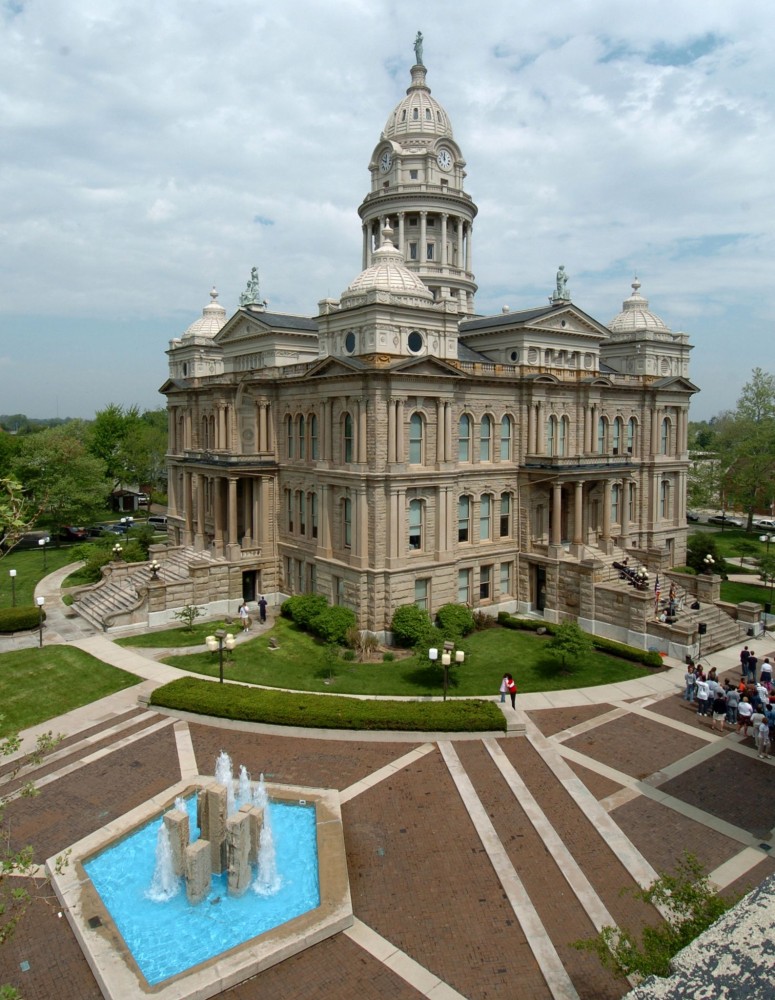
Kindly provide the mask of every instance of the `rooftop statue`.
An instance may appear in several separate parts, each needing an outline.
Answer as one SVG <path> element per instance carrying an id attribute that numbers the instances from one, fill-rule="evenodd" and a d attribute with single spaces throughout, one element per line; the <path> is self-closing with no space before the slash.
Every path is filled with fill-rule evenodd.
<path id="1" fill-rule="evenodd" d="M 239 303 L 240 307 L 256 304 L 263 304 L 260 295 L 258 269 L 254 266 L 251 271 L 251 275 L 244 292 L 240 294 Z"/>
<path id="2" fill-rule="evenodd" d="M 567 289 L 568 276 L 565 270 L 564 265 L 560 265 L 556 277 L 556 289 L 551 301 L 570 301 L 570 294 Z"/>
<path id="3" fill-rule="evenodd" d="M 418 30 L 414 44 L 414 47 L 417 65 L 424 65 L 423 60 L 423 34 Z"/>

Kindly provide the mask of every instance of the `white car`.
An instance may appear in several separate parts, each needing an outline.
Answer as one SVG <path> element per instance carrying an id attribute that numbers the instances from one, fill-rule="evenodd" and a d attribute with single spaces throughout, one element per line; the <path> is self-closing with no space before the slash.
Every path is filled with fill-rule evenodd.
<path id="1" fill-rule="evenodd" d="M 764 528 L 770 530 L 775 530 L 775 519 L 767 518 L 760 518 L 758 519 L 754 519 L 752 523 L 755 528 Z"/>

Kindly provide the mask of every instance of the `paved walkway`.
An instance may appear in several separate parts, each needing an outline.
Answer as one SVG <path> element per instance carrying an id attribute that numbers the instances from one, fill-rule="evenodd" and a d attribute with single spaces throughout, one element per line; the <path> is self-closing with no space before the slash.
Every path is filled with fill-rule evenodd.
<path id="1" fill-rule="evenodd" d="M 32 843 L 38 858 L 48 858 L 194 772 L 211 773 L 221 748 L 255 774 L 263 770 L 272 781 L 340 789 L 350 883 L 356 922 L 351 929 L 221 994 L 231 1000 L 247 1000 L 257 995 L 335 1000 L 511 998 L 620 998 L 630 986 L 601 969 L 597 960 L 571 945 L 609 923 L 637 928 L 659 916 L 620 889 L 644 886 L 689 848 L 707 865 L 717 886 L 740 890 L 774 871 L 775 804 L 761 794 L 774 764 L 758 760 L 750 740 L 714 733 L 681 696 L 683 665 L 638 681 L 574 691 L 518 696 L 517 712 L 505 705 L 506 717 L 524 723 L 524 737 L 450 739 L 442 734 L 324 733 L 173 717 L 138 706 L 137 696 L 181 673 L 157 662 L 149 652 L 124 649 L 93 632 L 68 639 L 99 658 L 143 677 L 141 684 L 50 721 L 25 735 L 28 744 L 40 730 L 52 729 L 66 738 L 40 769 L 10 781 L 10 761 L 0 771 L 0 794 L 15 795 L 21 780 L 34 779 L 41 793 L 33 799 L 14 797 L 7 808 L 14 844 Z M 58 918 L 58 904 L 37 898 L 15 937 L 0 950 L 0 981 L 13 981 L 29 998 L 57 996 L 64 1000 L 98 1000 L 99 990 L 66 920 Z M 737 671 L 737 648 L 703 658 L 721 671 Z M 48 641 L 71 623 L 50 618 Z M 768 654 L 770 637 L 756 644 Z"/>

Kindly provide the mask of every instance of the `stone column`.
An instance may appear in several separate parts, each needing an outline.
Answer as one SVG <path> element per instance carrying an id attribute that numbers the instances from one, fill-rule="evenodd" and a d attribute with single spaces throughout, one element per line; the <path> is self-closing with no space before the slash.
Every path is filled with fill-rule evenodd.
<path id="1" fill-rule="evenodd" d="M 369 238 L 368 227 L 366 223 L 362 223 L 362 230 L 363 243 L 362 252 L 362 270 L 364 270 L 370 265 Z"/>
<path id="2" fill-rule="evenodd" d="M 264 401 L 258 404 L 259 413 L 258 452 L 265 452 L 268 450 L 267 429 L 267 405 Z"/>
<path id="3" fill-rule="evenodd" d="M 389 465 L 396 461 L 396 426 L 395 403 L 393 399 L 388 399 L 388 421 L 387 444 L 387 461 Z"/>
<path id="4" fill-rule="evenodd" d="M 446 401 L 445 406 L 445 461 L 448 462 L 452 461 L 452 443 L 453 439 L 452 430 L 452 408 L 450 403 Z"/>
<path id="5" fill-rule="evenodd" d="M 368 560 L 368 513 L 367 494 L 365 488 L 359 488 L 356 494 L 356 501 L 355 505 L 356 509 L 355 540 L 355 551 L 362 565 L 366 565 Z"/>
<path id="6" fill-rule="evenodd" d="M 418 263 L 422 266 L 427 259 L 427 211 L 420 211 L 420 237 L 419 242 L 420 244 L 418 256 Z"/>
<path id="7" fill-rule="evenodd" d="M 224 870 L 225 862 L 225 848 L 224 843 L 227 813 L 227 789 L 218 783 L 214 782 L 198 792 L 197 803 L 197 817 L 202 839 L 208 842 L 212 871 L 219 874 Z"/>
<path id="8" fill-rule="evenodd" d="M 406 489 L 399 489 L 396 491 L 397 511 L 397 550 L 399 557 L 403 557 L 406 552 L 406 532 L 405 528 L 406 508 Z"/>
<path id="9" fill-rule="evenodd" d="M 464 224 L 462 218 L 458 217 L 456 220 L 457 242 L 457 258 L 455 262 L 457 267 L 462 270 L 464 261 L 464 242 L 463 228 Z"/>
<path id="10" fill-rule="evenodd" d="M 196 532 L 194 543 L 197 550 L 203 550 L 205 542 L 205 510 L 206 488 L 206 476 L 202 473 L 196 473 Z"/>
<path id="11" fill-rule="evenodd" d="M 237 494 L 237 478 L 229 476 L 228 481 L 228 541 L 230 545 L 238 546 L 238 527 Z"/>
<path id="12" fill-rule="evenodd" d="M 227 881 L 228 895 L 236 897 L 243 895 L 250 885 L 252 877 L 250 862 L 251 841 L 250 834 L 250 818 L 248 814 L 241 812 L 227 818 L 226 827 L 226 849 Z"/>
<path id="13" fill-rule="evenodd" d="M 536 407 L 536 454 L 544 455 L 546 448 L 545 437 L 545 432 L 544 403 L 538 400 Z"/>
<path id="14" fill-rule="evenodd" d="M 398 213 L 398 246 L 405 260 L 406 258 L 405 231 L 405 212 L 402 211 Z"/>
<path id="15" fill-rule="evenodd" d="M 405 462 L 404 447 L 404 400 L 397 400 L 396 452 L 396 461 L 400 463 Z"/>
<path id="16" fill-rule="evenodd" d="M 561 544 L 561 522 L 562 500 L 562 483 L 556 480 L 552 485 L 552 503 L 551 526 L 551 543 L 557 545 Z"/>
<path id="17" fill-rule="evenodd" d="M 367 461 L 367 401 L 364 397 L 358 400 L 358 429 L 357 452 L 357 460 L 359 464 L 365 464 Z"/>
<path id="18" fill-rule="evenodd" d="M 175 408 L 169 408 L 167 413 L 168 423 L 168 443 L 169 451 L 173 454 L 178 454 L 177 439 L 177 425 Z"/>
<path id="19" fill-rule="evenodd" d="M 213 478 L 214 504 L 214 533 L 215 555 L 223 555 L 224 547 L 223 481 L 221 477 L 217 476 Z"/>
<path id="20" fill-rule="evenodd" d="M 602 539 L 606 541 L 610 540 L 611 534 L 611 494 L 612 482 L 607 479 L 603 481 L 603 499 L 602 528 L 601 535 Z"/>
<path id="21" fill-rule="evenodd" d="M 448 213 L 442 213 L 441 218 L 441 263 L 444 268 L 448 265 L 447 242 L 447 237 Z"/>
<path id="22" fill-rule="evenodd" d="M 203 901 L 210 892 L 212 871 L 210 845 L 209 841 L 202 838 L 187 847 L 185 854 L 185 876 L 187 897 L 189 904 L 194 905 Z"/>
<path id="23" fill-rule="evenodd" d="M 444 402 L 438 398 L 436 406 L 436 461 L 438 465 L 444 462 L 445 448 L 444 432 L 445 428 L 444 409 Z"/>
<path id="24" fill-rule="evenodd" d="M 184 473 L 184 490 L 185 494 L 184 501 L 184 513 L 185 517 L 184 534 L 184 544 L 191 545 L 193 540 L 193 477 L 191 472 L 187 470 Z"/>
<path id="25" fill-rule="evenodd" d="M 256 476 L 251 479 L 252 509 L 251 519 L 252 521 L 252 534 L 255 545 L 260 546 L 263 542 L 264 534 L 262 521 L 261 498 L 261 483 L 262 477 Z"/>
<path id="26" fill-rule="evenodd" d="M 267 432 L 266 451 L 273 452 L 275 448 L 275 429 L 274 412 L 271 403 L 267 403 Z"/>
<path id="27" fill-rule="evenodd" d="M 185 853 L 189 843 L 189 818 L 187 812 L 174 809 L 164 814 L 163 821 L 169 836 L 172 859 L 172 864 L 175 875 L 182 877 L 185 873 Z"/>
<path id="28" fill-rule="evenodd" d="M 527 424 L 528 428 L 528 454 L 537 454 L 536 418 L 535 405 L 531 402 L 527 406 L 528 416 Z"/>
<path id="29" fill-rule="evenodd" d="M 466 255 L 465 266 L 466 272 L 470 273 L 472 269 L 472 233 L 473 227 L 472 223 L 468 223 L 467 229 L 466 248 Z"/>
<path id="30" fill-rule="evenodd" d="M 319 516 L 320 522 L 319 526 L 320 542 L 321 549 L 324 555 L 330 555 L 331 549 L 331 493 L 330 486 L 326 484 L 321 484 L 319 491 L 320 498 L 319 507 Z"/>
<path id="31" fill-rule="evenodd" d="M 574 485 L 574 531 L 573 540 L 574 544 L 582 544 L 583 540 L 583 481 L 577 481 Z"/>

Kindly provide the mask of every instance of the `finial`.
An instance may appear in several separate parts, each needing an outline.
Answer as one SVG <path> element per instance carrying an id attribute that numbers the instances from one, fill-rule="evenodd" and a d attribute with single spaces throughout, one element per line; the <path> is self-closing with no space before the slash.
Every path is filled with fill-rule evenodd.
<path id="1" fill-rule="evenodd" d="M 636 273 L 634 280 L 631 284 L 634 294 L 637 295 L 641 286 L 641 284 Z"/>
<path id="2" fill-rule="evenodd" d="M 392 238 L 394 231 L 391 227 L 388 220 L 381 232 L 382 239 L 381 244 L 382 247 L 388 246 L 392 248 L 395 248 Z"/>
<path id="3" fill-rule="evenodd" d="M 214 304 L 217 300 L 218 296 L 218 292 L 214 284 L 209 294 L 212 301 Z"/>

